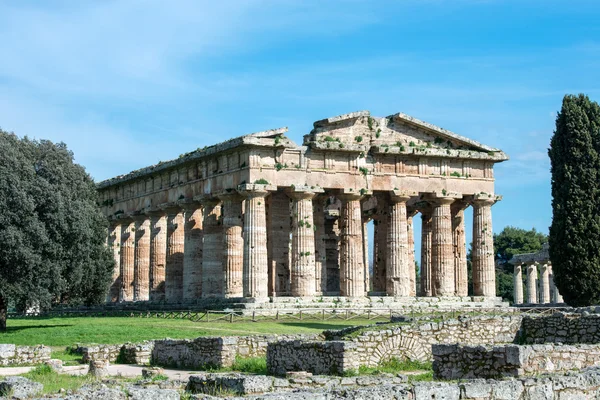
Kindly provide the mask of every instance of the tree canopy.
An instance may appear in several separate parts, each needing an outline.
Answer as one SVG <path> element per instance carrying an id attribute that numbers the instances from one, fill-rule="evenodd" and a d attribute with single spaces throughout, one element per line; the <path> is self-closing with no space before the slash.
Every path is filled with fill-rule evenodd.
<path id="1" fill-rule="evenodd" d="M 566 95 L 563 100 L 561 109 L 556 118 L 556 128 L 552 137 L 549 152 L 552 179 L 551 184 L 553 217 L 550 229 L 549 249 L 556 285 L 568 304 L 574 306 L 582 306 L 600 303 L 600 137 L 600 106 L 584 95 Z"/>
<path id="2" fill-rule="evenodd" d="M 114 263 L 110 251 L 105 247 L 106 223 L 97 206 L 97 194 L 94 182 L 81 166 L 74 163 L 73 156 L 64 143 L 55 144 L 46 140 L 19 139 L 16 135 L 0 130 L 0 244 L 0 330 L 5 328 L 6 309 L 9 301 L 18 308 L 22 309 L 33 306 L 44 308 L 57 303 L 77 304 L 82 303 L 90 304 L 103 301 L 111 279 Z"/>

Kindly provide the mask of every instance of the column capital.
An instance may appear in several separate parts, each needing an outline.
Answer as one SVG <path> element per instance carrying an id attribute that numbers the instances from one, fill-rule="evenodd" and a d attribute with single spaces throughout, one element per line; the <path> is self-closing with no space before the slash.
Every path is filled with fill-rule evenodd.
<path id="1" fill-rule="evenodd" d="M 456 192 L 452 192 L 444 190 L 440 192 L 426 193 L 421 196 L 421 199 L 427 201 L 433 205 L 446 205 L 451 204 L 460 199 L 462 199 L 462 194 Z"/>
<path id="2" fill-rule="evenodd" d="M 481 206 L 485 206 L 487 205 L 491 206 L 502 199 L 502 196 L 482 192 L 472 196 L 470 200 L 473 205 Z"/>
<path id="3" fill-rule="evenodd" d="M 216 194 L 216 196 L 220 201 L 227 202 L 240 202 L 243 200 L 243 196 L 234 189 L 226 189 Z"/>
<path id="4" fill-rule="evenodd" d="M 454 214 L 464 210 L 469 207 L 470 203 L 465 199 L 458 199 L 451 204 L 451 209 Z"/>
<path id="5" fill-rule="evenodd" d="M 307 199 L 311 199 L 317 195 L 325 192 L 321 187 L 307 186 L 304 185 L 300 186 L 293 185 L 289 188 L 286 188 L 285 191 L 286 195 L 291 198 L 297 200 Z"/>
<path id="6" fill-rule="evenodd" d="M 166 202 L 168 203 L 163 203 L 158 206 L 163 211 L 168 214 L 175 214 L 181 211 L 181 206 L 175 202 Z"/>
<path id="7" fill-rule="evenodd" d="M 136 212 L 132 212 L 128 213 L 128 217 L 131 219 L 132 219 L 137 222 L 143 221 L 147 219 L 149 217 L 142 212 L 144 211 L 134 211 Z"/>
<path id="8" fill-rule="evenodd" d="M 348 201 L 361 200 L 364 196 L 368 195 L 372 195 L 372 191 L 371 190 L 363 189 L 355 190 L 352 188 L 345 188 L 340 191 L 342 192 L 335 196 L 341 200 Z"/>
<path id="9" fill-rule="evenodd" d="M 187 198 L 189 199 L 182 199 L 177 201 L 178 206 L 182 209 L 186 211 L 193 210 L 195 210 L 201 207 L 201 203 L 195 199 L 191 199 Z"/>
<path id="10" fill-rule="evenodd" d="M 417 191 L 405 190 L 401 190 L 395 189 L 390 191 L 390 198 L 392 202 L 405 202 L 414 197 L 418 197 L 419 193 Z"/>
<path id="11" fill-rule="evenodd" d="M 271 192 L 277 190 L 277 186 L 268 184 L 242 184 L 238 186 L 238 192 L 243 196 L 249 198 L 262 197 L 266 197 Z"/>

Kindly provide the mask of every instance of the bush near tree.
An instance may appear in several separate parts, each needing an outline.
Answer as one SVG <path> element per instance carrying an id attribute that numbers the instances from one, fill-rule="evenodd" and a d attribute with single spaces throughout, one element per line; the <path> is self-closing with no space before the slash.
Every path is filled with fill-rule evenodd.
<path id="1" fill-rule="evenodd" d="M 566 303 L 573 306 L 583 306 L 600 303 L 600 106 L 585 95 L 567 95 L 563 98 L 562 107 L 556 118 L 556 128 L 552 137 L 549 152 L 551 164 L 551 178 L 553 219 L 550 229 L 549 248 L 556 284 Z"/>
<path id="2" fill-rule="evenodd" d="M 56 144 L 46 140 L 21 139 L 14 134 L 0 130 L 0 330 L 5 330 L 7 309 L 9 302 L 21 310 L 30 307 L 48 308 L 53 304 L 92 304 L 104 301 L 111 280 L 114 262 L 111 252 L 105 247 L 106 221 L 100 212 L 97 203 L 97 192 L 93 180 L 80 165 L 74 163 L 73 156 L 64 143 Z"/>

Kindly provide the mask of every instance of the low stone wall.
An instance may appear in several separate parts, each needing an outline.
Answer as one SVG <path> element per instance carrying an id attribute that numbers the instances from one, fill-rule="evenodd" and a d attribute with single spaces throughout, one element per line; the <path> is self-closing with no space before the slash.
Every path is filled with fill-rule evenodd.
<path id="1" fill-rule="evenodd" d="M 257 335 L 255 336 L 229 337 L 200 337 L 195 339 L 179 340 L 168 339 L 155 341 L 151 357 L 151 363 L 158 366 L 169 367 L 199 369 L 209 367 L 227 367 L 232 365 L 237 355 L 244 358 L 266 356 L 268 343 L 291 339 L 312 340 L 323 338 L 319 335 Z"/>
<path id="2" fill-rule="evenodd" d="M 567 345 L 546 344 L 538 345 L 471 346 L 465 345 L 432 345 L 433 359 L 434 378 L 450 380 L 461 379 L 515 377 L 545 373 L 578 370 L 600 364 L 600 345 Z"/>
<path id="3" fill-rule="evenodd" d="M 0 366 L 7 366 L 25 364 L 39 364 L 51 360 L 51 348 L 43 345 L 33 346 L 17 346 L 13 344 L 0 344 Z"/>
<path id="4" fill-rule="evenodd" d="M 554 343 L 574 344 L 579 343 L 600 343 L 600 315 L 585 312 L 579 313 L 570 313 L 558 312 L 548 316 L 526 316 L 523 318 L 519 341 L 520 343 L 531 344 Z"/>
<path id="5" fill-rule="evenodd" d="M 355 343 L 343 341 L 328 341 L 322 342 L 293 340 L 295 341 L 281 341 L 269 344 L 267 351 L 267 368 L 269 373 L 276 375 L 283 375 L 289 371 L 307 371 L 314 374 L 341 374 L 358 369 L 360 365 L 356 350 L 357 345 Z"/>
<path id="6" fill-rule="evenodd" d="M 73 351 L 82 354 L 82 362 L 88 364 L 91 361 L 107 360 L 112 363 L 119 362 L 125 364 L 135 364 L 142 365 L 150 363 L 151 356 L 154 345 L 154 341 L 147 341 L 145 342 L 136 344 L 132 343 L 109 345 L 97 345 L 79 346 Z"/>

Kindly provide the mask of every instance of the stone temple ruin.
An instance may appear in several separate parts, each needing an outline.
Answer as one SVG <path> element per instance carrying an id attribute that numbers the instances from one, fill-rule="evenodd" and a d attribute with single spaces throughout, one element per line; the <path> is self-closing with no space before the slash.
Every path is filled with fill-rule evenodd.
<path id="1" fill-rule="evenodd" d="M 496 301 L 491 206 L 501 198 L 494 193 L 493 164 L 509 159 L 503 152 L 401 113 L 382 118 L 372 117 L 367 110 L 316 121 L 300 147 L 285 136 L 286 128 L 253 133 L 184 154 L 180 157 L 101 182 L 98 186 L 102 211 L 111 222 L 107 245 L 114 249 L 116 265 L 108 302 L 149 301 L 172 303 L 193 303 L 208 298 L 232 299 L 232 301 L 262 303 L 279 298 L 393 296 L 397 298 L 420 296 L 465 298 L 467 294 L 467 272 L 464 209 L 473 206 L 473 270 L 474 296 Z M 415 282 L 413 218 L 419 213 L 422 219 L 421 282 Z M 366 226 L 374 220 L 373 270 L 371 274 Z"/>

